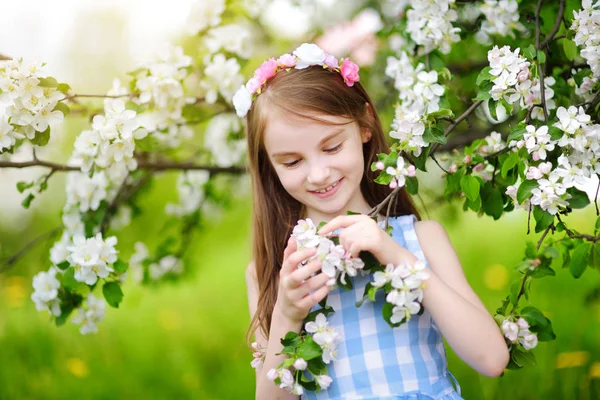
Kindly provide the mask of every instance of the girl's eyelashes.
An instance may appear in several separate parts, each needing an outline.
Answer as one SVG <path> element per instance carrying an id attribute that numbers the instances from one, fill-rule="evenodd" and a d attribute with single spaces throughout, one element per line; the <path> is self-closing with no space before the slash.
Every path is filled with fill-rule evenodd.
<path id="1" fill-rule="evenodd" d="M 335 147 L 328 149 L 323 150 L 328 153 L 334 153 L 341 150 L 343 145 L 343 142 L 342 142 Z"/>
<path id="2" fill-rule="evenodd" d="M 343 142 L 340 143 L 332 148 L 326 149 L 323 151 L 329 154 L 334 154 L 340 151 L 342 151 L 341 150 L 343 146 Z M 301 160 L 295 160 L 290 162 L 284 163 L 282 163 L 283 166 L 287 168 L 291 168 L 298 164 Z"/>

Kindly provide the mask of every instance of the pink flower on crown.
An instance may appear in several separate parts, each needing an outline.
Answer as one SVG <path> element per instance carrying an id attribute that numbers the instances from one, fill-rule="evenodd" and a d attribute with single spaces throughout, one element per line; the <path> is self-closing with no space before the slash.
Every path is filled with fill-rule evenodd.
<path id="1" fill-rule="evenodd" d="M 258 92 L 262 85 L 262 84 L 261 80 L 257 77 L 256 76 L 252 78 L 246 83 L 246 87 L 248 91 L 252 94 L 254 94 Z"/>
<path id="2" fill-rule="evenodd" d="M 352 87 L 354 83 L 359 81 L 359 74 L 358 76 L 359 66 L 354 63 L 347 58 L 344 59 L 341 67 L 340 72 L 347 86 Z"/>
<path id="3" fill-rule="evenodd" d="M 338 60 L 332 55 L 328 54 L 327 53 L 325 60 L 324 59 L 324 64 L 331 69 L 334 69 L 339 68 Z"/>
<path id="4" fill-rule="evenodd" d="M 295 66 L 296 64 L 296 58 L 294 55 L 290 54 L 285 54 L 281 56 L 280 56 L 278 60 L 277 61 L 278 65 L 284 68 L 290 68 Z"/>
<path id="5" fill-rule="evenodd" d="M 270 58 L 270 59 L 262 63 L 260 67 L 255 71 L 255 77 L 259 80 L 261 84 L 264 84 L 265 82 L 276 74 L 278 66 L 277 62 L 274 58 Z"/>

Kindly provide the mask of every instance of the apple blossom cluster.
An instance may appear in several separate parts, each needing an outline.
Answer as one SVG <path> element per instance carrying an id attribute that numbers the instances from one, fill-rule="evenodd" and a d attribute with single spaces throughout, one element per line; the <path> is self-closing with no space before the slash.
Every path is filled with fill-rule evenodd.
<path id="1" fill-rule="evenodd" d="M 40 272 L 33 277 L 33 284 L 34 291 L 31 296 L 32 301 L 34 302 L 37 310 L 42 311 L 46 310 L 50 312 L 50 314 L 57 317 L 61 315 L 61 309 L 60 307 L 61 301 L 58 296 L 58 292 L 61 286 L 59 280 L 55 277 L 60 271 L 57 267 L 52 267 L 46 272 Z"/>
<path id="2" fill-rule="evenodd" d="M 516 322 L 512 318 L 508 318 L 503 321 L 501 325 L 501 329 L 506 339 L 512 344 L 521 344 L 525 350 L 530 350 L 536 347 L 538 342 L 537 334 L 529 331 L 530 326 L 528 322 L 520 316 Z"/>
<path id="3" fill-rule="evenodd" d="M 165 212 L 169 215 L 177 216 L 179 217 L 192 214 L 200 208 L 205 199 L 204 185 L 210 180 L 210 173 L 205 170 L 190 170 L 188 171 L 182 171 L 179 175 L 177 185 L 177 189 L 179 196 L 179 204 L 170 203 L 166 205 Z"/>
<path id="4" fill-rule="evenodd" d="M 386 168 L 382 161 L 378 161 L 376 164 L 376 168 L 379 170 L 385 170 L 386 173 L 392 177 L 392 179 L 389 184 L 389 187 L 393 189 L 404 186 L 406 182 L 406 177 L 416 177 L 416 170 L 414 165 L 410 165 L 402 156 L 398 156 L 395 168 L 390 166 Z"/>
<path id="5" fill-rule="evenodd" d="M 316 226 L 309 217 L 305 220 L 299 220 L 297 225 L 294 228 L 291 236 L 295 238 L 299 249 L 304 248 L 317 248 L 317 253 L 313 258 L 320 259 L 322 266 L 322 272 L 331 278 L 326 284 L 333 286 L 339 278 L 341 284 L 346 284 L 345 275 L 355 277 L 359 271 L 363 273 L 364 263 L 360 258 L 353 258 L 341 245 L 337 245 L 330 239 L 318 235 Z"/>
<path id="6" fill-rule="evenodd" d="M 235 24 L 230 24 L 214 27 L 209 30 L 204 38 L 204 44 L 211 55 L 217 53 L 222 50 L 238 56 L 244 59 L 249 59 L 253 52 L 252 45 L 252 33 L 248 27 L 244 24 L 239 23 Z"/>
<path id="7" fill-rule="evenodd" d="M 525 34 L 527 30 L 523 24 L 519 20 L 519 12 L 517 0 L 485 0 L 480 7 L 481 12 L 485 15 L 485 19 L 482 23 L 480 31 L 475 35 L 475 39 L 482 44 L 491 44 L 491 35 L 496 35 L 504 37 L 509 36 L 515 38 L 514 30 L 518 30 L 521 34 Z"/>
<path id="8" fill-rule="evenodd" d="M 433 1 L 411 0 L 409 5 L 413 8 L 407 11 L 407 26 L 406 30 L 410 35 L 412 40 L 417 44 L 423 46 L 424 53 L 428 53 L 438 48 L 442 53 L 447 54 L 450 52 L 452 44 L 460 40 L 459 32 L 460 28 L 454 27 L 451 23 L 457 20 L 458 16 L 456 10 L 452 8 L 455 2 L 454 0 L 439 0 Z"/>
<path id="9" fill-rule="evenodd" d="M 443 86 L 438 83 L 438 71 L 425 71 L 425 66 L 421 62 L 414 68 L 410 58 L 405 52 L 401 52 L 398 58 L 388 56 L 385 74 L 394 80 L 394 87 L 399 93 L 399 101 L 396 105 L 390 136 L 399 140 L 399 149 L 409 152 L 417 156 L 421 154 L 422 148 L 429 145 L 422 139 L 425 128 L 424 119 L 426 115 L 440 109 L 440 99 L 444 94 L 445 90 Z"/>
<path id="10" fill-rule="evenodd" d="M 582 9 L 578 11 L 574 11 L 574 18 L 570 29 L 575 32 L 574 42 L 579 46 L 584 46 L 580 54 L 587 62 L 593 73 L 594 77 L 600 76 L 600 10 L 598 9 L 600 5 L 600 1 L 582 0 Z"/>
<path id="11" fill-rule="evenodd" d="M 342 60 L 341 65 L 337 58 L 330 54 L 328 54 L 316 44 L 308 43 L 304 43 L 290 54 L 284 54 L 277 59 L 271 58 L 261 64 L 261 66 L 255 70 L 254 76 L 244 85 L 239 88 L 233 97 L 233 104 L 239 117 L 243 118 L 248 112 L 254 99 L 260 94 L 266 82 L 280 71 L 293 68 L 298 69 L 303 69 L 313 66 L 321 66 L 325 69 L 340 73 L 347 86 L 351 87 L 360 79 L 358 73 L 359 67 L 347 58 Z"/>
<path id="12" fill-rule="evenodd" d="M 575 94 L 579 96 L 587 102 L 590 102 L 593 98 L 595 94 L 594 88 L 598 81 L 598 77 L 595 77 L 593 73 L 590 72 L 589 76 L 584 76 L 579 87 L 572 75 L 567 81 L 570 86 L 575 87 Z M 580 69 L 572 69 L 571 72 L 573 76 L 582 70 Z"/>
<path id="13" fill-rule="evenodd" d="M 140 125 L 151 133 L 150 135 L 166 146 L 171 148 L 176 147 L 181 143 L 181 139 L 190 138 L 194 132 L 190 127 L 184 124 L 185 120 L 182 115 L 184 106 L 196 102 L 195 98 L 185 96 L 183 82 L 189 76 L 192 62 L 191 57 L 185 55 L 181 47 L 177 46 L 159 53 L 156 58 L 135 71 L 132 85 L 138 93 L 132 100 L 142 108 L 138 117 Z"/>
<path id="14" fill-rule="evenodd" d="M 567 207 L 570 196 L 566 190 L 573 187 L 584 192 L 587 180 L 594 174 L 600 174 L 600 125 L 592 124 L 590 116 L 586 114 L 583 108 L 571 106 L 567 109 L 563 107 L 558 107 L 557 114 L 558 121 L 552 126 L 562 131 L 560 137 L 553 139 L 549 132 L 548 126 L 542 126 L 538 128 L 532 125 L 527 126 L 522 140 L 510 142 L 509 147 L 526 148 L 536 165 L 527 165 L 526 179 L 537 181 L 538 187 L 531 189 L 532 196 L 530 200 L 532 205 L 538 205 L 544 210 L 554 215 L 559 211 L 559 207 Z M 562 153 L 554 163 L 548 159 L 547 152 L 562 147 Z M 516 194 L 520 184 L 507 187 L 507 194 L 512 197 L 517 206 Z"/>
<path id="15" fill-rule="evenodd" d="M 236 58 L 232 57 L 228 58 L 222 53 L 218 53 L 214 55 L 206 57 L 202 80 L 200 82 L 200 87 L 204 93 L 205 101 L 210 104 L 216 103 L 220 94 L 227 102 L 230 102 L 236 92 L 236 89 L 243 83 L 243 77 L 240 73 L 241 68 Z"/>
<path id="16" fill-rule="evenodd" d="M 216 26 L 221 23 L 221 17 L 226 7 L 225 0 L 200 0 L 192 3 L 188 16 L 187 27 L 190 34 L 194 35 L 198 34 L 209 27 Z"/>
<path id="17" fill-rule="evenodd" d="M 509 104 L 513 104 L 517 102 L 523 108 L 530 108 L 541 103 L 541 95 L 539 79 L 533 78 L 530 69 L 530 62 L 525 58 L 519 55 L 520 49 L 518 48 L 512 51 L 508 45 L 501 48 L 495 47 L 488 52 L 488 59 L 490 66 L 489 74 L 494 77 L 492 80 L 493 86 L 490 92 L 492 98 L 496 101 L 503 99 Z M 544 80 L 546 107 L 548 111 L 557 108 L 553 99 L 554 92 L 551 86 L 555 84 L 555 79 L 550 76 Z M 542 107 L 535 107 L 531 114 L 532 118 L 544 120 L 544 115 Z M 504 119 L 499 115 L 500 120 Z"/>
<path id="18" fill-rule="evenodd" d="M 30 296 L 39 311 L 48 310 L 54 317 L 60 317 L 62 313 L 61 307 L 62 301 L 60 297 L 61 282 L 57 277 L 58 273 L 62 275 L 61 280 L 66 279 L 66 272 L 71 268 L 73 269 L 72 280 L 91 286 L 96 285 L 99 279 L 104 279 L 114 276 L 121 278 L 124 274 L 116 273 L 113 266 L 117 259 L 117 251 L 115 247 L 118 238 L 112 236 L 104 239 L 100 233 L 93 237 L 87 238 L 81 234 L 76 234 L 72 239 L 66 229 L 61 239 L 51 249 L 51 260 L 54 265 L 46 272 L 41 272 L 34 276 L 33 281 L 34 293 Z M 87 298 L 87 305 L 81 305 L 78 309 L 78 315 L 72 318 L 72 322 L 81 324 L 80 333 L 85 334 L 98 331 L 96 325 L 104 317 L 105 303 L 103 299 L 98 299 L 90 293 Z"/>
<path id="19" fill-rule="evenodd" d="M 43 64 L 37 63 L 25 64 L 21 58 L 17 60 L 0 60 L 0 154 L 14 146 L 18 140 L 27 138 L 31 140 L 36 137 L 36 132 L 44 132 L 51 126 L 61 122 L 64 118 L 60 101 L 65 98 L 65 94 L 57 89 L 58 85 L 54 79 L 48 77 Z"/>
<path id="20" fill-rule="evenodd" d="M 86 299 L 87 306 L 82 306 L 76 309 L 77 313 L 71 320 L 74 324 L 81 324 L 80 331 L 81 334 L 95 333 L 98 331 L 97 324 L 104 319 L 106 307 L 106 302 L 101 298 L 96 298 L 91 292 Z"/>
<path id="21" fill-rule="evenodd" d="M 310 321 L 305 324 L 304 328 L 306 332 L 312 335 L 312 340 L 321 347 L 322 351 L 321 358 L 325 364 L 330 364 L 335 358 L 337 354 L 336 348 L 343 340 L 342 335 L 329 325 L 326 317 L 323 313 L 319 313 L 316 317 L 315 321 Z M 276 369 L 270 369 L 267 373 L 267 378 L 277 384 L 281 388 L 293 394 L 302 395 L 304 390 L 302 386 L 297 382 L 292 371 L 284 366 L 280 366 Z M 320 391 L 328 388 L 332 382 L 332 378 L 325 374 L 312 375 Z M 306 361 L 300 357 L 296 357 L 291 365 L 297 371 L 302 371 L 306 370 L 308 365 Z"/>
<path id="22" fill-rule="evenodd" d="M 134 245 L 135 252 L 131 256 L 129 260 L 129 268 L 131 272 L 133 280 L 138 283 L 144 280 L 145 270 L 144 265 L 148 265 L 148 277 L 152 280 L 158 280 L 168 275 L 174 275 L 183 273 L 183 263 L 181 259 L 173 255 L 167 255 L 157 260 L 150 257 L 148 249 L 144 243 L 140 242 L 136 242 Z"/>
<path id="23" fill-rule="evenodd" d="M 104 115 L 98 115 L 94 116 L 91 130 L 84 130 L 76 139 L 74 145 L 75 149 L 70 162 L 81 167 L 82 172 L 88 172 L 94 169 L 104 169 L 111 180 L 122 181 L 129 172 L 137 168 L 137 162 L 134 156 L 135 144 L 135 139 L 141 139 L 147 135 L 147 131 L 140 127 L 139 121 L 136 117 L 136 111 L 125 109 L 125 103 L 120 99 L 107 98 L 104 104 Z"/>
<path id="24" fill-rule="evenodd" d="M 384 271 L 378 271 L 374 273 L 374 280 L 372 285 L 377 288 L 381 288 L 389 283 L 392 289 L 387 293 L 386 301 L 394 306 L 390 320 L 393 324 L 401 323 L 410 320 L 411 316 L 420 312 L 422 306 L 424 282 L 430 277 L 426 264 L 419 259 L 413 266 L 406 261 L 398 265 L 388 264 Z"/>
<path id="25" fill-rule="evenodd" d="M 206 127 L 205 134 L 204 147 L 210 151 L 212 155 L 212 160 L 218 167 L 230 167 L 241 163 L 246 152 L 246 142 L 243 133 L 243 128 L 239 119 L 232 113 L 222 113 L 212 118 Z"/>
<path id="26" fill-rule="evenodd" d="M 251 345 L 254 351 L 253 354 L 254 359 L 251 363 L 252 368 L 259 370 L 262 369 L 266 355 L 266 350 L 265 348 L 260 346 L 257 342 L 253 342 Z"/>

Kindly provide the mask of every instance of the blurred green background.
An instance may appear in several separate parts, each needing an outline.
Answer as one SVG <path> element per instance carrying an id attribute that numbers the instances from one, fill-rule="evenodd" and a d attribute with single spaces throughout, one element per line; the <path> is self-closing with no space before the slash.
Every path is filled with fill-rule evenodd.
<path id="1" fill-rule="evenodd" d="M 244 272 L 250 257 L 250 198 L 242 193 L 220 217 L 205 222 L 201 230 L 194 235 L 186 260 L 186 272 L 179 281 L 142 288 L 130 281 L 124 286 L 125 298 L 118 311 L 109 307 L 96 335 L 81 336 L 74 323 L 57 328 L 51 324 L 47 313 L 37 311 L 30 299 L 32 275 L 49 267 L 48 251 L 52 241 L 37 246 L 8 271 L 0 274 L 0 399 L 248 399 L 254 398 L 254 371 L 250 366 L 252 355 L 244 340 L 249 321 Z M 449 368 L 460 382 L 464 399 L 600 399 L 600 302 L 593 292 L 600 290 L 599 271 L 588 270 L 576 281 L 566 270 L 557 270 L 557 276 L 534 281 L 530 301 L 552 320 L 557 340 L 539 344 L 534 351 L 538 361 L 537 366 L 492 379 L 480 375 L 462 361 L 448 348 Z M 422 218 L 438 220 L 445 226 L 462 262 L 467 278 L 490 312 L 494 312 L 518 275 L 512 268 L 522 259 L 526 240 L 538 241 L 539 235 L 526 235 L 527 215 L 521 211 L 514 212 L 497 221 L 462 213 L 457 205 L 438 204 L 429 206 Z M 56 76 L 81 92 L 106 92 L 114 75 L 121 77 L 134 66 L 126 45 L 106 46 L 120 41 L 124 32 L 124 16 L 107 12 L 83 14 L 77 20 L 72 42 L 60 51 L 64 59 L 75 60 L 69 73 Z M 64 175 L 53 175 L 48 192 L 36 200 L 32 209 L 25 212 L 17 210 L 21 199 L 15 188 L 16 181 L 37 176 L 37 171 L 0 171 L 0 256 L 12 255 L 33 238 L 60 225 L 59 213 L 64 201 Z M 165 203 L 176 201 L 176 173 L 164 173 L 159 177 L 141 203 L 144 214 L 118 235 L 124 259 L 128 259 L 135 242 L 140 240 L 152 247 L 163 224 Z M 89 125 L 85 118 L 73 118 L 53 134 L 49 148 L 40 154 L 55 161 L 65 161 L 71 151 L 74 137 Z M 589 232 L 595 220 L 594 210 L 590 207 L 567 220 L 573 228 Z M 91 51 L 89 43 L 81 39 L 95 34 L 104 45 Z M 439 187 L 439 180 L 429 187 Z"/>

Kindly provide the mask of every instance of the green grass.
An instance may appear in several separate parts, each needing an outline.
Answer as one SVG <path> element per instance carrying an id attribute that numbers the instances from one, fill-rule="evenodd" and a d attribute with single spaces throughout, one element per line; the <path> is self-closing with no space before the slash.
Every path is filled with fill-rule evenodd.
<path id="1" fill-rule="evenodd" d="M 119 310 L 109 309 L 97 335 L 81 336 L 73 323 L 57 328 L 50 324 L 46 313 L 37 312 L 29 298 L 32 273 L 47 266 L 39 262 L 44 256 L 35 252 L 20 263 L 10 274 L 0 275 L 0 399 L 110 399 L 133 398 L 160 399 L 251 399 L 254 392 L 254 373 L 250 366 L 251 353 L 243 341 L 249 319 L 243 271 L 250 257 L 249 224 L 250 207 L 248 201 L 239 201 L 233 209 L 194 237 L 188 258 L 189 273 L 179 282 L 168 282 L 160 286 L 140 287 L 130 283 L 125 287 L 125 298 Z M 597 271 L 589 270 L 577 281 L 562 269 L 555 277 L 546 277 L 533 283 L 531 302 L 551 317 L 557 337 L 555 342 L 541 343 L 535 351 L 538 366 L 515 372 L 508 372 L 501 378 L 494 379 L 481 376 L 448 350 L 449 369 L 458 377 L 465 399 L 595 399 L 600 395 L 600 379 L 589 379 L 590 365 L 600 361 L 600 308 L 597 304 L 585 305 L 585 295 L 600 283 Z M 445 210 L 438 210 L 437 215 L 446 227 L 460 257 L 468 279 L 490 311 L 495 310 L 506 293 L 511 280 L 518 277 L 511 268 L 522 258 L 525 240 L 525 220 L 523 215 L 511 215 L 497 222 L 467 213 L 454 223 L 444 220 Z M 135 241 L 157 237 L 160 226 L 150 216 L 135 224 L 120 236 L 120 248 L 130 248 Z M 585 351 L 582 365 L 567 368 L 555 369 L 558 354 Z M 572 221 L 574 225 L 583 229 L 593 212 L 589 210 Z M 154 190 L 146 205 L 155 208 L 159 202 Z M 503 265 L 508 278 L 503 282 Z"/>

